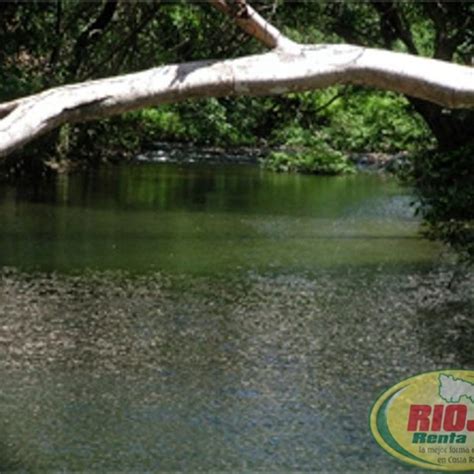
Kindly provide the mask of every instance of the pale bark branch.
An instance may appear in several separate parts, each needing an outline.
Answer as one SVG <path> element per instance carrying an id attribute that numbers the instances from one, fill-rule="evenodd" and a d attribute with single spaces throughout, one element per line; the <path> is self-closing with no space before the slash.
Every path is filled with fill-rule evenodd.
<path id="1" fill-rule="evenodd" d="M 260 15 L 244 0 L 213 0 L 209 0 L 210 4 L 220 11 L 231 17 L 240 28 L 270 49 L 276 48 L 290 52 L 298 49 L 299 45 L 282 34 L 279 30 Z"/>
<path id="2" fill-rule="evenodd" d="M 0 119 L 6 116 L 12 112 L 15 108 L 17 108 L 24 99 L 17 99 L 19 100 L 14 100 L 0 104 Z"/>
<path id="3" fill-rule="evenodd" d="M 159 67 L 132 74 L 59 87 L 0 106 L 0 113 L 8 113 L 0 122 L 0 156 L 7 155 L 40 135 L 65 123 L 78 122 L 101 118 L 136 109 L 200 97 L 245 96 L 269 95 L 325 88 L 337 84 L 357 84 L 390 90 L 436 103 L 449 108 L 465 108 L 474 107 L 474 68 L 406 54 L 348 45 L 317 45 L 313 46 L 301 46 L 298 53 L 290 53 L 277 50 L 268 53 L 221 61 L 200 61 Z"/>

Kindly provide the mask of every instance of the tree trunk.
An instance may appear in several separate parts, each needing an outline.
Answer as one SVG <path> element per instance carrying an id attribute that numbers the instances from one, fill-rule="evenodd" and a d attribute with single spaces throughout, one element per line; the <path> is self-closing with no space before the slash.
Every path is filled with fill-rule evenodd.
<path id="1" fill-rule="evenodd" d="M 408 98 L 416 112 L 419 113 L 427 124 L 437 141 L 440 150 L 448 151 L 474 142 L 473 126 L 474 122 L 474 110 L 452 110 L 441 107 L 439 105 L 431 103 L 415 98 Z"/>

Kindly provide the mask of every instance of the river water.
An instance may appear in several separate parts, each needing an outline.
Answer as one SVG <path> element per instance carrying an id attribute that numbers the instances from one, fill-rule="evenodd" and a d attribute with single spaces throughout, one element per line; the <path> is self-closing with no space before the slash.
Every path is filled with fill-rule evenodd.
<path id="1" fill-rule="evenodd" d="M 142 164 L 101 169 L 41 182 L 0 187 L 0 470 L 18 469 L 28 471 L 223 471 L 414 472 L 383 452 L 372 440 L 368 425 L 368 411 L 381 391 L 407 377 L 428 370 L 474 367 L 472 274 L 466 276 L 451 290 L 446 289 L 453 270 L 442 248 L 417 236 L 419 222 L 413 217 L 408 193 L 387 176 L 363 175 L 334 178 L 273 174 L 251 165 L 167 164 Z"/>

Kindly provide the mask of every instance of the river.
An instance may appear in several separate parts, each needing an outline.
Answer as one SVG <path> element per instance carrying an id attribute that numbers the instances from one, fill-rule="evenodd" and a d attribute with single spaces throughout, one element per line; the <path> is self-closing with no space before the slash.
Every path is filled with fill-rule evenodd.
<path id="1" fill-rule="evenodd" d="M 275 174 L 248 164 L 164 164 L 140 163 L 104 168 L 16 186 L 0 184 L 0 469 L 31 471 L 224 471 L 414 472 L 383 452 L 372 439 L 367 422 L 371 405 L 384 389 L 409 376 L 429 370 L 473 367 L 474 351 L 472 273 L 459 282 L 454 291 L 446 289 L 453 270 L 445 249 L 418 236 L 419 224 L 410 207 L 411 196 L 390 177 L 371 173 L 338 178 Z"/>

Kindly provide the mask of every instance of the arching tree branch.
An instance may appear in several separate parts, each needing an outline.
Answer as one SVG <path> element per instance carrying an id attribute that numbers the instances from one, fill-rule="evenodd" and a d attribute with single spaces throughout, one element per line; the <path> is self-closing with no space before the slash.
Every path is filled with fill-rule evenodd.
<path id="1" fill-rule="evenodd" d="M 301 45 L 291 42 L 268 24 L 244 3 L 248 13 L 238 19 L 245 29 L 273 49 L 268 53 L 221 61 L 201 61 L 158 67 L 138 73 L 59 87 L 15 101 L 0 105 L 0 156 L 5 156 L 44 133 L 65 123 L 78 122 L 106 117 L 126 111 L 199 97 L 246 96 L 268 95 L 319 89 L 338 84 L 357 84 L 393 91 L 435 103 L 448 108 L 474 108 L 474 68 L 407 54 L 349 45 Z M 225 10 L 231 7 L 223 0 L 209 0 Z"/>

